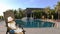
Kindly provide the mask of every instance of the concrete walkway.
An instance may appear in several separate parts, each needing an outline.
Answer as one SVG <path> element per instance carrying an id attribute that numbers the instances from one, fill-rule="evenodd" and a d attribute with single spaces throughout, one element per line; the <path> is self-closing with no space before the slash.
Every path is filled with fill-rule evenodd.
<path id="1" fill-rule="evenodd" d="M 50 27 L 52 28 L 24 28 L 24 29 L 26 32 L 26 34 L 60 34 L 60 27 L 56 28 L 54 27 Z M 0 24 L 0 34 L 5 34 L 6 32 L 5 22 L 3 21 L 1 21 Z"/>
<path id="2" fill-rule="evenodd" d="M 0 24 L 0 34 L 5 34 L 6 32 L 5 22 L 3 21 L 1 21 Z"/>

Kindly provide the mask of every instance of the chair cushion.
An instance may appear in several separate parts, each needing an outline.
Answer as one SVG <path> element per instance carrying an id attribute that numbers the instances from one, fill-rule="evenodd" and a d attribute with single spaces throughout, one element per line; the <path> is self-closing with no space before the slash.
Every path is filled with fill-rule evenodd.
<path id="1" fill-rule="evenodd" d="M 14 30 L 10 30 L 10 32 L 9 30 L 10 34 L 14 34 Z"/>

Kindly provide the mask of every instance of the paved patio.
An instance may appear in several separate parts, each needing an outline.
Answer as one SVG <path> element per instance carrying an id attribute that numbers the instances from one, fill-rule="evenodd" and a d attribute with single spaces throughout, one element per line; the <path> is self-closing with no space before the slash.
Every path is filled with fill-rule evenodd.
<path id="1" fill-rule="evenodd" d="M 60 34 L 60 27 L 56 28 L 54 27 L 50 27 L 52 28 L 24 28 L 25 31 L 26 29 L 26 34 Z M 5 34 L 6 32 L 5 22 L 3 21 L 1 21 L 0 24 L 0 34 Z M 59 24 L 60 24 L 60 23 L 59 22 Z"/>

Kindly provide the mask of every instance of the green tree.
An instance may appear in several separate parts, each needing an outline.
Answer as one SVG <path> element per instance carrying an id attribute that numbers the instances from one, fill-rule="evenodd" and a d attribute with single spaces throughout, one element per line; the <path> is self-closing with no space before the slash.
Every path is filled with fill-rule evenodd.
<path id="1" fill-rule="evenodd" d="M 16 19 L 18 18 L 18 15 L 17 10 L 15 10 L 13 11 Z"/>
<path id="2" fill-rule="evenodd" d="M 32 11 L 33 13 L 34 18 L 41 18 L 42 14 L 43 15 L 41 10 L 34 10 Z"/>
<path id="3" fill-rule="evenodd" d="M 19 10 L 19 17 L 20 19 L 24 17 L 23 14 L 23 10 L 19 8 L 18 12 Z"/>
<path id="4" fill-rule="evenodd" d="M 55 10 L 53 9 L 49 10 L 51 11 L 51 18 L 54 19 L 55 19 L 56 15 L 55 17 Z"/>
<path id="5" fill-rule="evenodd" d="M 51 19 L 51 11 L 50 7 L 46 7 L 45 9 L 45 13 L 48 15 L 46 17 L 49 19 Z"/>
<path id="6" fill-rule="evenodd" d="M 57 5 L 55 7 L 55 12 L 58 13 L 58 19 L 60 19 L 60 2 L 57 2 Z"/>
<path id="7" fill-rule="evenodd" d="M 0 19 L 3 20 L 3 16 L 0 16 Z"/>

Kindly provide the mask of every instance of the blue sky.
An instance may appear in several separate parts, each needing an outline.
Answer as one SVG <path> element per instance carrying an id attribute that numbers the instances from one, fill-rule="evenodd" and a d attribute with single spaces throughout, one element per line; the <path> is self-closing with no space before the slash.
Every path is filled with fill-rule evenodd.
<path id="1" fill-rule="evenodd" d="M 31 8 L 44 8 L 48 6 L 50 6 L 52 8 L 56 5 L 59 0 L 0 0 L 0 15 L 3 15 L 3 12 L 9 9 L 15 9 L 22 8 L 22 9 L 30 7 Z"/>

